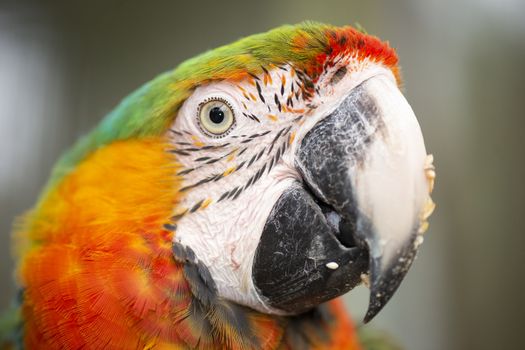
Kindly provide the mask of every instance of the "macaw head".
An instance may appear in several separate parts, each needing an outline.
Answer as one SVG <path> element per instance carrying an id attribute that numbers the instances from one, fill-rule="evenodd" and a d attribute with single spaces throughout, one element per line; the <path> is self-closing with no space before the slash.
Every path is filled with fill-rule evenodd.
<path id="1" fill-rule="evenodd" d="M 150 82 L 129 97 L 89 136 L 62 160 L 52 180 L 57 181 L 92 150 L 118 140 L 153 136 L 163 138 L 172 162 L 164 166 L 176 176 L 176 194 L 171 215 L 165 219 L 164 229 L 172 231 L 173 253 L 178 262 L 197 265 L 197 274 L 222 299 L 244 305 L 267 314 L 294 315 L 341 295 L 363 282 L 370 286 L 370 301 L 366 321 L 374 317 L 394 293 L 413 262 L 433 206 L 430 196 L 434 175 L 431 156 L 427 156 L 421 131 L 415 116 L 399 88 L 400 80 L 396 54 L 385 42 L 350 27 L 335 27 L 309 22 L 294 26 L 284 26 L 262 34 L 254 35 L 196 57 Z M 131 161 L 135 154 L 124 154 Z"/>
<path id="2" fill-rule="evenodd" d="M 364 281 L 370 285 L 370 302 L 366 320 L 370 320 L 388 301 L 409 269 L 421 242 L 433 204 L 429 196 L 433 178 L 431 159 L 426 153 L 422 134 L 414 113 L 399 89 L 399 73 L 395 52 L 387 45 L 350 27 L 338 28 L 308 23 L 294 27 L 286 26 L 261 35 L 256 35 L 207 53 L 182 65 L 178 70 L 196 72 L 199 77 L 192 82 L 191 92 L 181 105 L 167 131 L 171 151 L 182 167 L 177 174 L 182 178 L 181 197 L 170 223 L 175 231 L 173 243 L 181 249 L 190 248 L 201 263 L 208 269 L 221 297 L 266 313 L 296 314 L 343 294 Z"/>

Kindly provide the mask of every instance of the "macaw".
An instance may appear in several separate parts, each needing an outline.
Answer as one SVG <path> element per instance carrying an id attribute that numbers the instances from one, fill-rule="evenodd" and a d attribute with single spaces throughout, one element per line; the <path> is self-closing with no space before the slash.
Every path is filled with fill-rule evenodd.
<path id="1" fill-rule="evenodd" d="M 435 175 L 431 156 L 426 153 L 423 137 L 415 115 L 399 88 L 401 82 L 397 54 L 388 44 L 351 26 L 339 27 L 309 22 L 288 25 L 206 52 L 153 79 L 123 100 L 99 125 L 59 159 L 35 207 L 17 223 L 14 236 L 20 294 L 19 343 L 25 349 L 361 349 L 355 327 L 338 297 L 363 282 L 370 287 L 370 300 L 365 322 L 371 320 L 391 298 L 416 256 L 434 206 L 430 196 Z"/>

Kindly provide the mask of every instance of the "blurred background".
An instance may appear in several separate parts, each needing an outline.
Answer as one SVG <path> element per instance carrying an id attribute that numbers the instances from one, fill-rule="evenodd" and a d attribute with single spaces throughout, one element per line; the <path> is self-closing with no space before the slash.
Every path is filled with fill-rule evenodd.
<path id="1" fill-rule="evenodd" d="M 15 292 L 9 248 L 9 234 L 13 219 L 32 205 L 59 154 L 90 129 L 127 94 L 156 75 L 203 51 L 276 26 L 311 19 L 339 25 L 359 23 L 370 33 L 389 41 L 397 49 L 403 70 L 405 93 L 420 121 L 429 151 L 434 154 L 438 174 L 434 198 L 438 206 L 418 259 L 392 300 L 370 326 L 386 330 L 408 349 L 523 349 L 525 270 L 525 232 L 521 220 L 525 214 L 525 65 L 525 2 L 518 0 L 422 0 L 260 1 L 157 1 L 153 2 L 93 0 L 89 1 L 2 1 L 0 7 L 0 311 L 8 306 Z M 349 308 L 357 319 L 362 319 L 368 302 L 367 289 L 359 288 L 345 297 Z"/>

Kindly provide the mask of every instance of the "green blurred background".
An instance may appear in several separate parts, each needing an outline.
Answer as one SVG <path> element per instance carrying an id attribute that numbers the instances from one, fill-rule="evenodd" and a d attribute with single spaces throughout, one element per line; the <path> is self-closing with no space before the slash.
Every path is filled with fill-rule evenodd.
<path id="1" fill-rule="evenodd" d="M 31 207 L 59 154 L 87 131 L 124 96 L 156 75 L 203 51 L 285 23 L 295 23 L 309 19 L 341 25 L 359 22 L 371 33 L 391 42 L 398 52 L 403 70 L 405 93 L 420 121 L 429 151 L 435 155 L 438 176 L 434 198 L 438 205 L 418 259 L 394 298 L 372 323 L 371 327 L 387 330 L 409 349 L 523 349 L 525 274 L 525 232 L 521 220 L 525 215 L 525 140 L 525 2 L 518 0 L 453 0 L 267 1 L 85 1 L 0 1 L 0 310 L 8 306 L 15 290 L 9 248 L 9 232 L 14 217 Z M 366 310 L 367 290 L 358 288 L 345 297 L 352 314 L 360 320 Z"/>

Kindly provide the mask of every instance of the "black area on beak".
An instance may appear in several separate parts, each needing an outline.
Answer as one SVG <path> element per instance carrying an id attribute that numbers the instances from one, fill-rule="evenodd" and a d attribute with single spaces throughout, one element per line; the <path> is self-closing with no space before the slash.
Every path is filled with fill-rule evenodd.
<path id="1" fill-rule="evenodd" d="M 343 294 L 360 283 L 360 275 L 368 269 L 368 251 L 354 247 L 345 247 L 336 237 L 336 229 L 328 222 L 324 212 L 310 194 L 300 184 L 296 184 L 282 195 L 274 207 L 268 219 L 256 252 L 253 269 L 253 280 L 260 293 L 272 307 L 292 313 L 301 313 L 323 302 Z M 328 267 L 330 263 L 339 265 L 336 270 Z"/>

